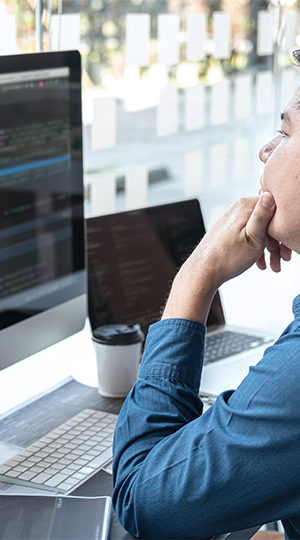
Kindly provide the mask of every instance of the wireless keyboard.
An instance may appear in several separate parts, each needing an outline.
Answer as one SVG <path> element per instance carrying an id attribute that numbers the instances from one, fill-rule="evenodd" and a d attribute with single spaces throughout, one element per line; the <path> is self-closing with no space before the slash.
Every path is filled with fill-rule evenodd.
<path id="1" fill-rule="evenodd" d="M 16 455 L 8 461 L 0 465 L 0 480 L 15 484 L 32 487 L 57 493 L 66 494 L 72 491 L 112 460 L 112 441 L 117 415 L 90 409 L 85 409 Z"/>

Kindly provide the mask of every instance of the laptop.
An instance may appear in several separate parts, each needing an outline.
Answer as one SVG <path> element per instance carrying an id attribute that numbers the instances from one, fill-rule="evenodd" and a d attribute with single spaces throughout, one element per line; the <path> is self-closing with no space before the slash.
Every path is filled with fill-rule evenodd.
<path id="1" fill-rule="evenodd" d="M 100 216 L 87 219 L 87 248 L 89 316 L 92 330 L 101 325 L 117 323 L 134 324 L 139 323 L 146 336 L 149 325 L 160 319 L 175 274 L 205 233 L 204 221 L 198 199 L 190 199 L 177 202 Z M 274 337 L 258 331 L 227 325 L 219 291 L 213 299 L 207 322 L 207 335 L 205 357 L 200 392 L 203 396 L 212 397 L 217 395 L 223 390 L 236 388 L 248 372 L 249 366 L 255 364 L 260 360 L 267 345 L 274 341 Z"/>

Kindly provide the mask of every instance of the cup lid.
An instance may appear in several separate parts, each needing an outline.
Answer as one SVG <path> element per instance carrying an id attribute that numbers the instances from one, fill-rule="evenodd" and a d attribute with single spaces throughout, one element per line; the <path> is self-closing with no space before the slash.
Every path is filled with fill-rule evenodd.
<path id="1" fill-rule="evenodd" d="M 144 335 L 141 329 L 139 324 L 128 325 L 124 324 L 113 324 L 107 325 L 100 326 L 93 330 L 93 335 L 92 337 L 93 341 L 103 344 L 110 345 L 127 345 L 136 343 L 140 342 L 144 339 Z"/>

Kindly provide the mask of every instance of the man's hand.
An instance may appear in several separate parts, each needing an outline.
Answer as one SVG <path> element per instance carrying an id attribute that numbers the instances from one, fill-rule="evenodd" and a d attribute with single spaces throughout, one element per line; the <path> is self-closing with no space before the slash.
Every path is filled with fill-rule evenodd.
<path id="1" fill-rule="evenodd" d="M 266 268 L 264 253 L 266 247 L 270 252 L 270 265 L 274 272 L 280 271 L 280 259 L 289 260 L 291 255 L 291 250 L 281 245 L 267 234 L 268 225 L 272 218 L 276 208 L 274 199 L 271 193 L 265 192 L 258 197 L 254 197 L 241 199 L 231 204 L 224 214 L 204 237 L 184 264 L 175 278 L 169 298 L 162 318 L 178 317 L 196 320 L 205 323 L 212 299 L 219 286 L 226 281 L 242 273 L 256 262 L 260 269 Z"/>

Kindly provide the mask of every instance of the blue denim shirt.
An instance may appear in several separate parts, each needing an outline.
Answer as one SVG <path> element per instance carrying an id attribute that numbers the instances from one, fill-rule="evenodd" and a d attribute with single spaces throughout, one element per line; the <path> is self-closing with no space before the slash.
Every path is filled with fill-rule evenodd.
<path id="1" fill-rule="evenodd" d="M 166 319 L 151 326 L 147 337 L 142 364 L 137 382 L 125 401 L 118 420 L 114 438 L 114 458 L 113 473 L 114 481 L 113 504 L 120 521 L 127 530 L 138 537 L 167 538 L 203 538 L 277 520 L 283 520 L 287 539 L 300 538 L 300 294 L 293 302 L 294 319 L 275 344 L 266 349 L 263 359 L 255 366 L 251 367 L 247 376 L 236 390 L 228 390 L 219 395 L 215 403 L 202 415 L 203 405 L 198 394 L 202 368 L 206 327 L 194 321 L 182 319 Z"/>

